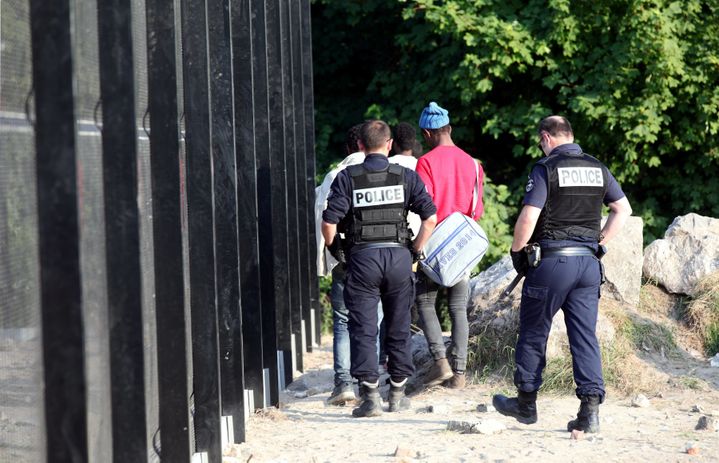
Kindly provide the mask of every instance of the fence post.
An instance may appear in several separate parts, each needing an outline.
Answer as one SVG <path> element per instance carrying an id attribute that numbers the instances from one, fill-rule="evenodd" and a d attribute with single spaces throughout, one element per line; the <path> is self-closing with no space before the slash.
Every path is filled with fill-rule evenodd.
<path id="1" fill-rule="evenodd" d="M 112 449 L 114 462 L 128 461 L 145 462 L 148 456 L 146 424 L 142 290 L 140 258 L 140 236 L 138 211 L 137 140 L 135 117 L 135 96 L 131 0 L 110 0 L 98 3 L 98 22 L 101 94 L 103 115 L 102 148 L 105 213 L 105 236 L 107 276 L 107 298 L 110 333 L 110 380 L 112 403 Z"/>
<path id="2" fill-rule="evenodd" d="M 188 364 L 188 326 L 185 300 L 182 225 L 181 159 L 179 138 L 177 42 L 176 25 L 176 0 L 147 0 L 149 114 L 151 126 L 150 138 L 153 209 L 153 227 L 157 337 L 159 422 L 160 430 L 155 432 L 152 444 L 155 451 L 161 455 L 162 461 L 189 462 L 191 453 L 189 394 L 190 370 Z M 159 437 L 165 444 L 160 448 Z"/>
<path id="3" fill-rule="evenodd" d="M 76 137 L 73 84 L 73 71 L 71 29 L 71 8 L 69 0 L 30 0 L 30 10 L 36 121 L 35 125 L 37 164 L 37 187 L 41 306 L 44 373 L 47 456 L 49 462 L 87 461 L 88 455 L 85 361 L 79 240 L 76 156 Z"/>

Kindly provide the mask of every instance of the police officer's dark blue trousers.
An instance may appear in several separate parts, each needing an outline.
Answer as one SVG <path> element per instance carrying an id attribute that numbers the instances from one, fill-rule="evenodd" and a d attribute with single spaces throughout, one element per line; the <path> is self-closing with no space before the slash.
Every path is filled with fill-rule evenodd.
<path id="1" fill-rule="evenodd" d="M 538 390 L 542 383 L 542 374 L 546 361 L 545 357 L 547 341 L 554 315 L 561 307 L 564 315 L 573 363 L 573 370 L 577 396 L 598 395 L 603 399 L 605 393 L 601 365 L 601 356 L 595 330 L 597 321 L 600 280 L 600 263 L 594 256 L 557 256 L 542 259 L 538 267 L 529 269 L 524 284 L 520 312 L 520 332 L 516 350 L 516 368 L 514 378 L 515 384 L 520 391 L 531 392 Z"/>
<path id="2" fill-rule="evenodd" d="M 349 259 L 344 293 L 345 303 L 349 312 L 349 326 L 351 361 L 351 375 L 361 381 L 375 382 L 378 378 L 378 362 L 376 341 L 378 333 L 377 312 L 377 305 L 381 298 L 386 328 L 385 347 L 388 357 L 388 371 L 391 377 L 399 379 L 411 376 L 414 371 L 411 353 L 410 336 L 411 305 L 414 298 L 413 276 L 411 269 L 412 261 L 409 249 L 395 247 L 366 249 L 352 252 Z"/>

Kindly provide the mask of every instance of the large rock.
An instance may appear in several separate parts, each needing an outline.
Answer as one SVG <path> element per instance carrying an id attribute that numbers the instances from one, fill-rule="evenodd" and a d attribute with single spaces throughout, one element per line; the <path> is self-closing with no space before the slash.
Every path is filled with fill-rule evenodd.
<path id="1" fill-rule="evenodd" d="M 423 388 L 424 379 L 427 375 L 434 362 L 426 339 L 423 334 L 413 334 L 411 338 L 411 349 L 415 371 L 414 375 L 409 378 L 406 389 L 408 393 L 413 393 Z"/>
<path id="2" fill-rule="evenodd" d="M 656 240 L 645 248 L 643 270 L 645 278 L 656 281 L 670 292 L 690 295 L 694 295 L 695 286 L 701 279 L 714 272 L 719 271 L 719 219 L 701 216 L 697 214 L 692 213 L 676 218 L 667 230 L 663 239 Z"/>
<path id="3" fill-rule="evenodd" d="M 607 245 L 608 251 L 606 255 L 602 260 L 604 264 L 606 281 L 602 288 L 602 296 L 611 298 L 635 307 L 639 304 L 643 261 L 643 220 L 639 217 L 629 217 L 624 227 Z"/>

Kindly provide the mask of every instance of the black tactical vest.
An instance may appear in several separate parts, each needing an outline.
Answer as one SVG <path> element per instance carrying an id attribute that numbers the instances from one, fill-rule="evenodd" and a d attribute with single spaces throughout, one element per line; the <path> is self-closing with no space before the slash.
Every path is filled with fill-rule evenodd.
<path id="1" fill-rule="evenodd" d="M 381 242 L 406 244 L 409 239 L 405 198 L 408 193 L 405 181 L 404 168 L 395 164 L 390 164 L 385 170 L 376 172 L 368 171 L 362 164 L 346 167 L 352 181 L 351 204 L 350 212 L 342 224 L 349 246 L 364 243 Z"/>
<path id="2" fill-rule="evenodd" d="M 576 238 L 587 238 L 598 240 L 601 228 L 601 212 L 608 181 L 608 170 L 603 164 L 593 157 L 583 153 L 578 155 L 560 154 L 545 157 L 536 164 L 546 168 L 548 183 L 547 201 L 541 213 L 531 241 L 535 242 L 541 239 L 560 240 L 570 240 Z"/>

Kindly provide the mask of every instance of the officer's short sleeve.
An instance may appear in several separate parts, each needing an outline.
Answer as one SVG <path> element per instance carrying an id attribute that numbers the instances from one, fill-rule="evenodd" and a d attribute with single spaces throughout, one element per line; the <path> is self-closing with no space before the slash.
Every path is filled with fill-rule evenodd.
<path id="1" fill-rule="evenodd" d="M 619 200 L 625 196 L 625 194 L 618 183 L 614 176 L 607 170 L 608 175 L 608 179 L 607 188 L 604 199 L 604 204 L 606 205 Z"/>
<path id="2" fill-rule="evenodd" d="M 437 208 L 428 192 L 424 183 L 418 174 L 410 169 L 405 169 L 405 178 L 408 186 L 409 196 L 407 203 L 408 209 L 412 212 L 416 213 L 422 220 L 425 220 L 437 212 Z"/>
<path id="3" fill-rule="evenodd" d="M 338 224 L 346 215 L 350 208 L 351 202 L 351 181 L 346 170 L 344 170 L 337 175 L 330 188 L 330 191 L 327 198 L 327 206 L 322 215 L 323 221 L 332 224 Z"/>
<path id="4" fill-rule="evenodd" d="M 546 169 L 540 165 L 535 165 L 530 173 L 525 189 L 525 195 L 523 200 L 523 204 L 532 206 L 542 209 L 546 203 L 548 191 L 548 181 Z"/>

